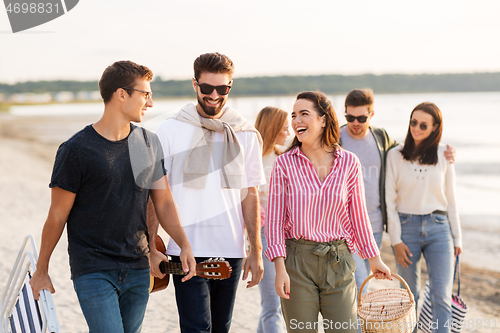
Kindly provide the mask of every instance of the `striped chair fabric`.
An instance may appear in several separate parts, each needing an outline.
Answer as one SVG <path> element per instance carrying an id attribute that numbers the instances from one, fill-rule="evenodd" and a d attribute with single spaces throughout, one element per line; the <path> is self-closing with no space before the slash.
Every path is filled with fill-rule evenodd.
<path id="1" fill-rule="evenodd" d="M 17 302 L 9 319 L 12 333 L 42 333 L 42 319 L 38 302 L 34 298 L 32 290 L 29 281 L 31 277 L 29 273 L 21 291 Z"/>

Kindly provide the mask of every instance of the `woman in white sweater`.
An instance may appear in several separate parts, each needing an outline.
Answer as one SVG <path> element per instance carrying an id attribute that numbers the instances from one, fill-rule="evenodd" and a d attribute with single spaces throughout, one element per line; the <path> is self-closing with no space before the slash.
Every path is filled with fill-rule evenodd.
<path id="1" fill-rule="evenodd" d="M 266 184 L 259 187 L 259 193 L 262 227 L 262 235 L 263 251 L 267 250 L 267 243 L 264 234 L 264 229 L 267 222 L 267 207 L 269 192 L 269 184 L 273 166 L 278 156 L 281 152 L 276 145 L 281 146 L 285 145 L 286 140 L 289 135 L 289 129 L 288 115 L 284 110 L 274 107 L 266 107 L 259 112 L 256 121 L 255 126 L 262 136 L 263 142 L 263 155 L 262 159 L 266 180 Z M 276 333 L 284 331 L 284 323 L 281 313 L 280 299 L 276 293 L 274 285 L 275 281 L 275 273 L 274 264 L 270 262 L 267 258 L 263 257 L 264 263 L 264 274 L 259 286 L 261 297 L 261 304 L 262 308 L 257 333 Z"/>
<path id="2" fill-rule="evenodd" d="M 434 103 L 424 102 L 415 107 L 411 114 L 409 126 L 404 146 L 400 145 L 388 152 L 387 158 L 386 189 L 386 198 L 388 218 L 388 230 L 396 259 L 398 273 L 405 279 L 414 295 L 417 303 L 420 290 L 421 256 L 425 258 L 429 275 L 431 298 L 433 310 L 433 324 L 434 332 L 449 332 L 451 323 L 451 300 L 453 280 L 453 258 L 461 252 L 461 228 L 455 200 L 455 167 L 446 160 L 443 153 L 447 148 L 440 144 L 443 125 L 441 112 Z"/>

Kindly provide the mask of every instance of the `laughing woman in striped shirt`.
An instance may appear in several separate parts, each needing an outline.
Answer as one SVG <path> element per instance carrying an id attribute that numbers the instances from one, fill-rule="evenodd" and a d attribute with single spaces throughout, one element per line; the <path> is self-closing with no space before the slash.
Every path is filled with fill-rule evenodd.
<path id="1" fill-rule="evenodd" d="M 369 258 L 371 269 L 379 280 L 390 276 L 390 270 L 382 261 L 373 236 L 365 204 L 363 181 L 360 162 L 354 154 L 340 148 L 338 144 L 340 134 L 336 114 L 326 95 L 320 92 L 303 92 L 298 95 L 292 111 L 292 126 L 295 136 L 290 148 L 277 159 L 271 176 L 267 227 L 268 248 L 265 253 L 266 257 L 275 263 L 276 277 L 275 284 L 276 292 L 281 298 L 283 312 L 288 331 L 316 332 L 321 324 L 327 333 L 339 328 L 347 332 L 356 332 L 356 286 L 354 277 L 355 263 L 352 255 L 357 247 L 362 258 Z M 318 324 L 318 312 L 325 318 Z"/>

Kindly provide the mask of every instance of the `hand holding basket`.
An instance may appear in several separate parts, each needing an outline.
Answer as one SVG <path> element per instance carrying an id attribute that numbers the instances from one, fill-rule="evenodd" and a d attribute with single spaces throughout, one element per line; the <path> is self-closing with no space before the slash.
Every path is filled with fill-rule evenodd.
<path id="1" fill-rule="evenodd" d="M 359 291 L 358 302 L 358 315 L 361 320 L 360 325 L 363 333 L 390 333 L 401 332 L 412 333 L 416 323 L 416 309 L 414 297 L 407 284 L 399 275 L 391 272 L 391 275 L 403 283 L 406 289 L 397 288 L 385 289 L 381 289 L 367 293 L 366 295 L 362 296 L 363 289 L 367 282 L 375 276 L 374 274 L 370 275 L 362 284 Z"/>

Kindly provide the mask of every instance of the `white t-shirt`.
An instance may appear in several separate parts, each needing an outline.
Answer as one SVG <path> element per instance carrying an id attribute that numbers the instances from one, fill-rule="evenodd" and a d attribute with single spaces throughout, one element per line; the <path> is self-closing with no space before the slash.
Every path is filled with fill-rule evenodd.
<path id="1" fill-rule="evenodd" d="M 221 165 L 222 154 L 212 153 L 210 171 L 207 177 L 205 189 L 198 189 L 183 186 L 183 169 L 190 143 L 196 127 L 187 123 L 172 119 L 167 119 L 160 124 L 156 132 L 164 150 L 165 161 L 164 163 L 170 188 L 178 208 L 181 221 L 195 257 L 210 257 L 241 258 L 245 257 L 244 242 L 244 224 L 241 203 L 241 189 L 221 189 L 221 172 L 213 165 Z M 262 166 L 261 150 L 256 133 L 248 131 L 242 132 L 236 132 L 245 161 L 245 165 L 242 183 L 244 188 L 258 186 L 265 183 L 265 178 Z M 167 248 L 167 254 L 176 256 L 180 254 L 180 249 L 171 238 Z M 223 133 L 216 132 L 214 136 L 214 145 L 223 142 Z"/>

